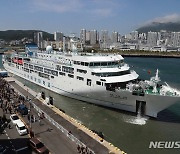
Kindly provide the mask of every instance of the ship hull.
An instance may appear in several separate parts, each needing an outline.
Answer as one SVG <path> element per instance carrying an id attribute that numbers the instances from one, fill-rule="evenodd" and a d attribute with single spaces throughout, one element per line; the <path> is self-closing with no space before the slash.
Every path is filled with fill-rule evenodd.
<path id="1" fill-rule="evenodd" d="M 7 71 L 12 73 L 20 77 L 36 84 L 57 93 L 61 95 L 91 103 L 102 106 L 118 109 L 133 112 L 137 112 L 140 107 L 142 111 L 142 114 L 152 117 L 157 117 L 158 112 L 159 112 L 178 102 L 180 102 L 180 98 L 178 97 L 163 96 L 157 95 L 149 95 L 145 94 L 145 96 L 140 96 L 132 95 L 132 93 L 128 91 L 124 90 L 107 91 L 104 87 L 95 88 L 91 87 L 84 86 L 81 82 L 73 82 L 73 79 L 67 79 L 67 77 L 55 77 L 52 79 L 45 79 L 41 77 L 38 76 L 38 74 L 33 72 L 31 73 L 25 72 L 20 66 L 20 69 L 13 67 L 7 63 L 4 63 L 4 67 Z"/>

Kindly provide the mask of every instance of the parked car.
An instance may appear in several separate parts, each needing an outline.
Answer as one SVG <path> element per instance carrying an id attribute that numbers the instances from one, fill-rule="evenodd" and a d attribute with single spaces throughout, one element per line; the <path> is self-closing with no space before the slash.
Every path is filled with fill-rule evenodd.
<path id="1" fill-rule="evenodd" d="M 31 138 L 28 143 L 29 148 L 31 148 L 36 152 L 40 154 L 49 154 L 49 151 L 45 146 L 39 139 L 35 138 Z"/>
<path id="2" fill-rule="evenodd" d="M 18 130 L 19 135 L 23 135 L 27 134 L 27 129 L 23 122 L 22 121 L 18 121 L 20 122 L 17 122 L 16 126 L 17 132 Z"/>
<path id="3" fill-rule="evenodd" d="M 12 114 L 11 116 L 10 114 L 10 119 L 13 124 L 14 125 L 15 125 L 19 122 L 21 121 L 17 115 L 16 114 Z"/>

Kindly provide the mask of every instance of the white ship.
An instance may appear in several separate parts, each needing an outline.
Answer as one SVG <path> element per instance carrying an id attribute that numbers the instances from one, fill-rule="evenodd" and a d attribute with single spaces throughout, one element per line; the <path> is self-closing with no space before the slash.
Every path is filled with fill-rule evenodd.
<path id="1" fill-rule="evenodd" d="M 5 55 L 3 57 L 3 65 L 6 70 L 18 76 L 34 83 L 57 93 L 69 97 L 102 106 L 124 110 L 137 113 L 140 108 L 141 110 L 141 114 L 153 117 L 157 117 L 157 113 L 180 101 L 180 92 L 167 84 L 163 85 L 157 84 L 160 80 L 157 69 L 156 76 L 151 78 L 150 81 L 143 81 L 138 79 L 139 75 L 135 71 L 131 70 L 129 66 L 124 63 L 124 58 L 120 55 L 101 55 L 76 52 L 76 42 L 71 40 L 73 52 L 69 52 L 53 51 L 52 47 L 48 46 L 45 51 L 38 50 L 37 46 L 27 43 L 24 55 L 12 54 L 11 56 Z"/>

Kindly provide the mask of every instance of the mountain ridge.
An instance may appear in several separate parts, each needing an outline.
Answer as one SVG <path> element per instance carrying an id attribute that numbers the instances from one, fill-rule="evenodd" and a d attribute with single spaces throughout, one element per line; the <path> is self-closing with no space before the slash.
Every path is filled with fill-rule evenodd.
<path id="1" fill-rule="evenodd" d="M 31 39 L 33 39 L 34 33 L 35 32 L 43 32 L 43 38 L 44 40 L 48 39 L 49 40 L 53 40 L 53 34 L 40 30 L 7 30 L 5 31 L 0 31 L 0 39 L 2 39 L 6 41 L 17 40 L 19 40 L 26 37 L 26 38 Z"/>
<path id="2" fill-rule="evenodd" d="M 156 32 L 160 32 L 158 31 L 163 30 L 175 32 L 180 32 L 180 22 L 175 22 L 177 23 L 173 22 L 162 23 L 158 22 L 153 22 L 149 24 L 141 27 L 137 29 L 136 30 L 140 33 L 146 33 L 150 31 Z"/>

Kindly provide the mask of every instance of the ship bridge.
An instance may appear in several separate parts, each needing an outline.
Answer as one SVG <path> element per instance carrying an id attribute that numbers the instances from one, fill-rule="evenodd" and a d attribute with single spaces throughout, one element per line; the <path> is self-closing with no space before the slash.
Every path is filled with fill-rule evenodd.
<path id="1" fill-rule="evenodd" d="M 90 62 L 99 62 L 103 63 L 101 62 L 105 62 L 120 61 L 125 59 L 120 55 L 82 55 L 84 56 L 76 55 L 78 56 L 74 56 L 75 61 L 76 60 Z"/>
<path id="2" fill-rule="evenodd" d="M 104 77 L 100 78 L 106 81 L 106 83 L 117 83 L 122 82 L 120 83 L 125 82 L 132 81 L 137 79 L 139 75 L 134 71 L 131 71 L 131 73 L 119 76 L 114 76 Z"/>
<path id="3" fill-rule="evenodd" d="M 102 66 L 97 68 L 92 68 L 92 72 L 97 73 L 102 73 L 111 72 L 109 73 L 113 72 L 117 72 L 130 70 L 128 69 L 130 68 L 129 65 L 125 64 L 123 65 L 119 65 L 115 67 L 107 67 L 109 66 L 105 67 Z"/>

